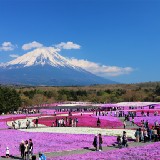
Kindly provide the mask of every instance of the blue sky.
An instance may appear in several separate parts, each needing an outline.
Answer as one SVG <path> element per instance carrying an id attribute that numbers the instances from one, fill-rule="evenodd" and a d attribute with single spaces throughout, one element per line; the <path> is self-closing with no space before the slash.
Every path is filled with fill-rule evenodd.
<path id="1" fill-rule="evenodd" d="M 80 47 L 67 49 L 63 48 L 59 53 L 63 56 L 68 57 L 74 57 L 76 62 L 84 62 L 80 65 L 90 65 L 90 69 L 95 71 L 97 68 L 97 74 L 113 80 L 126 83 L 130 83 L 152 81 L 160 81 L 160 61 L 159 63 L 160 55 L 160 1 L 152 0 L 1 0 L 0 3 L 0 54 L 0 64 L 15 59 L 10 55 L 22 55 L 29 51 L 22 49 L 22 45 L 35 42 L 44 46 L 54 46 L 63 42 L 64 46 L 68 44 L 67 42 L 72 42 L 73 46 L 77 45 Z"/>

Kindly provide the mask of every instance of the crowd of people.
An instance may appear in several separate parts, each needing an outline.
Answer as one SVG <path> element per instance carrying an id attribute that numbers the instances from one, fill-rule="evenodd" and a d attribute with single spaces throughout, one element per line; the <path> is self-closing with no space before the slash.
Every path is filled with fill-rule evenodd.
<path id="1" fill-rule="evenodd" d="M 78 118 L 73 118 L 69 117 L 71 118 L 67 117 L 66 118 L 56 119 L 54 123 L 53 121 L 52 127 L 77 127 L 78 123 Z"/>
<path id="2" fill-rule="evenodd" d="M 32 127 L 38 127 L 38 117 L 37 119 L 36 117 L 35 122 L 31 122 L 28 118 L 26 122 L 22 122 L 19 120 L 16 122 L 17 121 L 12 121 L 12 128 L 14 129 L 19 128 L 17 129 L 22 129 L 23 128 L 22 125 L 24 126 L 24 124 L 22 123 L 25 123 L 25 129 L 28 129 Z"/>
<path id="3" fill-rule="evenodd" d="M 126 131 L 123 131 L 123 135 L 121 136 L 117 136 L 117 143 L 119 148 L 126 147 L 128 147 L 128 141 Z"/>
<path id="4" fill-rule="evenodd" d="M 93 146 L 95 147 L 95 151 L 98 151 L 98 147 L 100 152 L 101 150 L 102 152 L 102 142 L 103 144 L 102 135 L 100 134 L 97 135 L 99 136 L 95 135 L 93 142 Z"/>
<path id="5" fill-rule="evenodd" d="M 38 159 L 35 157 L 37 156 L 33 154 L 33 144 L 32 139 L 28 139 L 30 140 L 26 140 L 24 141 L 22 140 L 19 146 L 19 149 L 21 157 L 22 160 L 34 160 Z M 39 152 L 39 160 L 46 160 L 46 156 L 41 152 Z M 10 156 L 10 151 L 8 146 L 6 149 L 6 158 L 9 158 Z"/>
<path id="6" fill-rule="evenodd" d="M 31 159 L 31 158 L 33 154 L 33 144 L 32 139 L 29 139 L 29 142 L 28 140 L 24 141 L 21 142 L 19 148 L 21 154 L 21 158 L 25 160 Z"/>
<path id="7" fill-rule="evenodd" d="M 148 120 L 144 121 L 143 119 L 141 122 L 141 127 L 137 129 L 135 133 L 136 141 L 137 142 L 141 142 L 141 141 L 145 142 L 150 141 L 150 142 L 152 141 L 157 142 L 155 141 L 160 141 L 160 127 L 158 121 L 155 121 L 154 126 L 150 127 L 149 128 L 149 124 Z"/>
<path id="8" fill-rule="evenodd" d="M 25 109 L 20 109 L 16 111 L 10 111 L 9 114 L 36 114 L 40 113 L 40 110 L 38 109 L 31 109 L 23 108 Z"/>

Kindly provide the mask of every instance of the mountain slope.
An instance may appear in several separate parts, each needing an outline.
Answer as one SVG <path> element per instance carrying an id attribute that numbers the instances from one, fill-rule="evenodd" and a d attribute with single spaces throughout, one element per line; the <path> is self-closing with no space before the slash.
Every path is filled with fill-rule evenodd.
<path id="1" fill-rule="evenodd" d="M 58 54 L 57 50 L 51 47 L 46 47 L 44 48 L 40 48 L 23 55 L 23 56 L 19 57 L 14 60 L 4 64 L 0 66 L 0 83 L 5 84 L 9 84 L 30 85 L 38 85 L 57 86 L 61 86 L 82 85 L 103 84 L 111 84 L 115 83 L 115 82 L 99 77 L 79 67 L 72 65 L 69 60 L 62 56 Z"/>

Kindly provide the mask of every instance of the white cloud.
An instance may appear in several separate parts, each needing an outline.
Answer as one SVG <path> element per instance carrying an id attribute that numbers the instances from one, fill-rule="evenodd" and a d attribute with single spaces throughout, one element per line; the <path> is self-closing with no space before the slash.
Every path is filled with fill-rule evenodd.
<path id="1" fill-rule="evenodd" d="M 10 54 L 9 56 L 13 58 L 16 58 L 20 56 L 16 54 L 15 54 Z"/>
<path id="2" fill-rule="evenodd" d="M 85 60 L 81 59 L 83 60 L 80 60 L 73 58 L 71 59 L 70 60 L 70 61 L 72 64 L 82 68 L 96 75 L 104 77 L 111 76 L 117 76 L 125 74 L 128 74 L 132 72 L 133 70 L 133 68 L 129 67 L 125 67 L 111 66 L 102 65 L 94 62 L 92 62 Z"/>
<path id="3" fill-rule="evenodd" d="M 3 42 L 0 46 L 0 51 L 11 51 L 15 49 L 16 45 L 14 45 L 10 42 Z"/>
<path id="4" fill-rule="evenodd" d="M 42 44 L 38 42 L 34 41 L 30 43 L 28 43 L 23 45 L 22 48 L 24 50 L 29 50 L 35 48 L 39 48 L 43 47 L 43 44 Z"/>
<path id="5" fill-rule="evenodd" d="M 64 43 L 66 42 L 62 42 L 54 46 L 60 49 L 80 49 L 81 46 L 72 42 L 68 42 Z"/>

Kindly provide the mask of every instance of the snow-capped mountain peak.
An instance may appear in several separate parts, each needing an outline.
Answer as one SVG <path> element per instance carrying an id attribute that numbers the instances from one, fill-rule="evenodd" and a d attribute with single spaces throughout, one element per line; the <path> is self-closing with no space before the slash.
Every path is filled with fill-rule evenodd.
<path id="1" fill-rule="evenodd" d="M 29 85 L 34 86 L 38 85 L 47 86 L 64 86 L 83 85 L 102 84 L 111 83 L 115 83 L 113 82 L 105 79 L 101 77 L 99 77 L 79 67 L 75 66 L 69 58 L 66 58 L 58 54 L 58 50 L 52 47 L 42 47 L 44 48 L 39 48 L 25 54 L 7 63 L 0 65 L 0 84 L 8 84 Z"/>
<path id="2" fill-rule="evenodd" d="M 19 57 L 5 64 L 5 67 L 10 66 L 26 67 L 38 65 L 42 65 L 42 66 L 46 64 L 49 65 L 56 67 L 66 67 L 77 68 L 77 67 L 70 63 L 68 59 L 64 57 L 59 54 L 58 53 L 58 49 L 56 49 L 52 47 L 45 47 L 41 48 L 38 48 Z"/>

